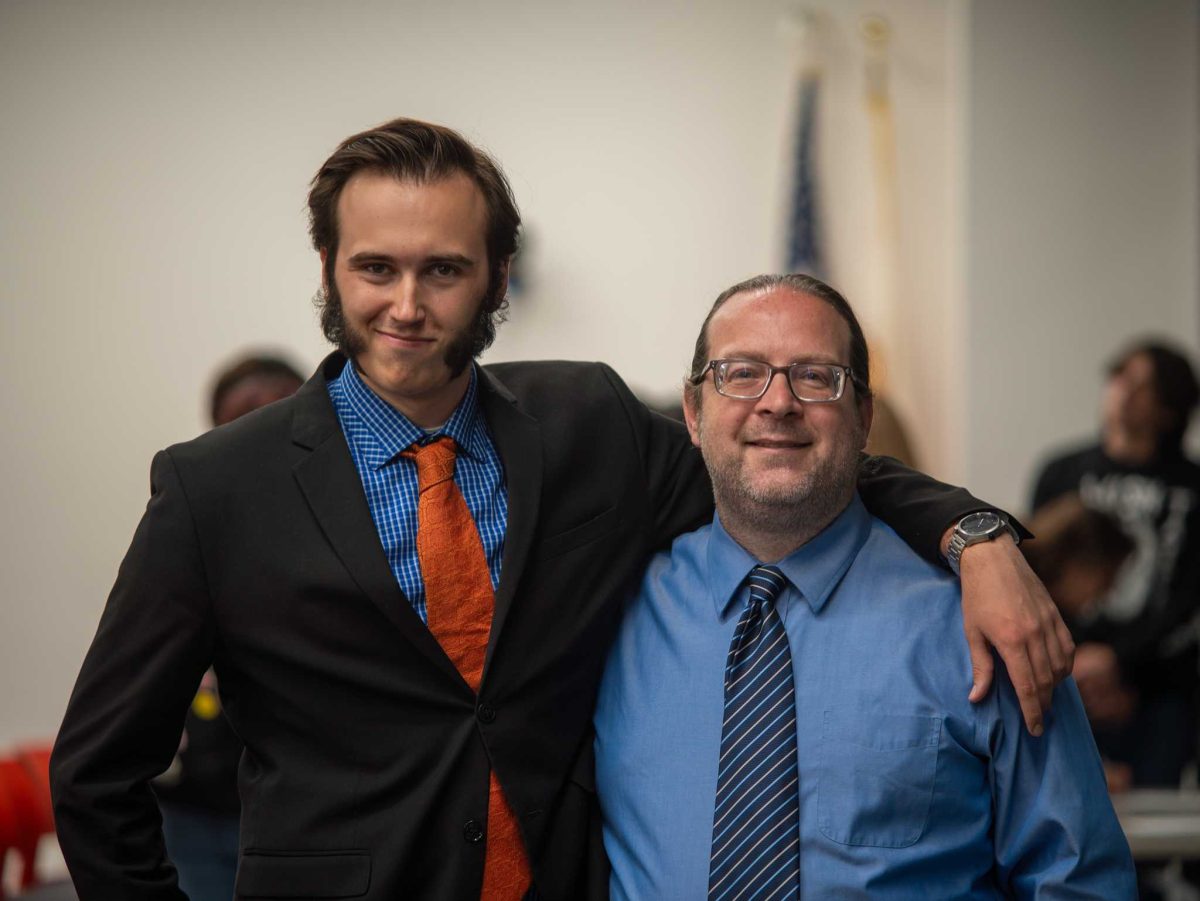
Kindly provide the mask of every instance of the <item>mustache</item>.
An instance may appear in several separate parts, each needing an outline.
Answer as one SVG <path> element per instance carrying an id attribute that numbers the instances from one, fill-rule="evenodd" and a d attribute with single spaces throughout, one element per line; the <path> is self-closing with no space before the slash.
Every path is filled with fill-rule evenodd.
<path id="1" fill-rule="evenodd" d="M 752 433 L 743 435 L 742 440 L 749 443 L 774 442 L 781 443 L 810 444 L 814 440 L 814 436 L 807 430 L 786 430 L 772 429 L 770 430 L 756 431 Z"/>

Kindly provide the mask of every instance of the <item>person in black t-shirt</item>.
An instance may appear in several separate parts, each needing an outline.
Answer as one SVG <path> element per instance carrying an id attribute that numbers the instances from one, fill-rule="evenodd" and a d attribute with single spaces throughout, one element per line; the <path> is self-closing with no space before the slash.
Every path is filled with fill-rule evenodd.
<path id="1" fill-rule="evenodd" d="M 1077 492 L 1085 507 L 1113 516 L 1135 547 L 1102 603 L 1080 626 L 1074 673 L 1104 755 L 1131 765 L 1133 785 L 1175 786 L 1196 749 L 1197 615 L 1200 610 L 1200 467 L 1183 456 L 1183 438 L 1200 393 L 1191 365 L 1183 354 L 1159 342 L 1143 341 L 1128 348 L 1111 366 L 1105 390 L 1100 441 L 1051 459 L 1039 474 L 1033 499 L 1034 512 L 1067 493 Z M 1116 700 L 1130 689 L 1137 695 L 1133 710 Z M 1106 640 L 1088 640 L 1101 634 Z"/>

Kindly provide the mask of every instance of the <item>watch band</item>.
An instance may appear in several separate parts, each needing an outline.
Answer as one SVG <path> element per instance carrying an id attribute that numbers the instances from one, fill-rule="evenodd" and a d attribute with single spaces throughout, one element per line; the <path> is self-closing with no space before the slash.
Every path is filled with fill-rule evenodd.
<path id="1" fill-rule="evenodd" d="M 986 511 L 982 514 L 978 513 L 968 514 L 956 523 L 949 542 L 946 557 L 948 565 L 956 575 L 960 575 L 961 556 L 965 549 L 975 544 L 993 540 L 1003 534 L 1010 534 L 1016 544 L 1020 544 L 1020 537 L 1004 514 L 994 511 Z M 969 520 L 986 517 L 992 518 L 993 522 L 986 524 L 981 523 L 974 528 L 966 528 Z"/>

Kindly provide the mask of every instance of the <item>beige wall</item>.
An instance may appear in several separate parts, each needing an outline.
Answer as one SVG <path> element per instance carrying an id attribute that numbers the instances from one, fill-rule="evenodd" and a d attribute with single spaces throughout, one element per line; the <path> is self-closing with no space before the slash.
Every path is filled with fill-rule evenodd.
<path id="1" fill-rule="evenodd" d="M 559 357 L 610 360 L 638 388 L 664 397 L 674 392 L 708 301 L 733 280 L 779 266 L 793 54 L 783 23 L 793 4 L 778 0 L 586 4 L 426 2 L 82 3 L 0 2 L 0 299 L 4 417 L 0 629 L 0 741 L 51 734 L 146 496 L 152 452 L 201 431 L 207 378 L 218 361 L 251 343 L 286 349 L 309 367 L 324 353 L 310 304 L 319 269 L 306 239 L 303 201 L 307 179 L 341 136 L 394 115 L 415 115 L 454 125 L 496 152 L 511 177 L 529 227 L 531 292 L 519 300 L 489 359 Z M 1196 333 L 1195 32 L 1190 3 L 1153 3 L 1154 15 L 1110 14 L 1101 56 L 1076 41 L 1085 72 L 1055 81 L 1030 74 L 1051 65 L 1075 4 L 983 3 L 895 0 L 886 6 L 895 27 L 893 67 L 903 241 L 897 293 L 905 303 L 900 340 L 911 351 L 901 404 L 930 468 L 1012 503 L 1035 442 L 1028 414 L 988 373 L 962 369 L 963 357 L 993 365 L 1037 335 L 1051 300 L 1038 293 L 1012 305 L 1010 266 L 1056 271 L 1060 290 L 1091 258 L 1086 234 L 1133 204 L 1128 251 L 1151 276 L 1155 291 L 1140 293 L 1152 319 L 1190 337 Z M 826 82 L 822 151 L 833 278 L 874 322 L 872 220 L 858 18 L 871 4 L 827 0 L 807 6 L 823 13 Z M 1034 191 L 1004 173 L 1041 166 L 1037 148 L 1060 130 L 1055 103 L 1096 113 L 1120 105 L 1148 138 L 1114 127 L 1045 157 L 1055 177 Z M 1092 383 L 1082 377 L 1035 401 L 1047 435 L 1089 425 Z M 1055 190 L 1089 170 L 1096 183 L 1128 163 L 1140 174 L 1117 198 Z M 1067 336 L 1056 342 L 1066 370 L 1089 368 L 1099 352 Z M 996 433 L 1026 441 L 1000 461 L 980 441 Z M 1048 37 L 1030 41 L 1022 24 L 1036 6 Z M 1128 49 L 1117 39 L 1127 17 L 1145 38 Z M 1038 239 L 1004 241 L 1032 220 Z M 1030 105 L 1046 114 L 1027 123 L 1013 111 Z M 1107 323 L 1103 342 L 1130 322 Z"/>
<path id="2" fill-rule="evenodd" d="M 964 414 L 968 484 L 983 495 L 1016 509 L 1025 507 L 1038 460 L 1050 447 L 1094 435 L 1104 363 L 1130 335 L 1164 333 L 1191 350 L 1197 348 L 1200 286 L 1197 273 L 1200 143 L 1198 139 L 1197 5 L 1188 0 L 1135 3 L 1083 0 L 983 0 L 972 4 L 968 39 L 969 95 L 964 311 L 968 322 L 964 376 L 971 389 Z"/>

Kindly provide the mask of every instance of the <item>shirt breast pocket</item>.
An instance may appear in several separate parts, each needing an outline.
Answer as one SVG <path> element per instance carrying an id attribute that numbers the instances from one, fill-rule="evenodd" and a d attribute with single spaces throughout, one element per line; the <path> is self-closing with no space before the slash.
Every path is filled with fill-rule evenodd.
<path id="1" fill-rule="evenodd" d="M 856 711 L 824 711 L 817 790 L 818 823 L 820 831 L 831 840 L 847 845 L 899 848 L 915 845 L 925 828 L 931 804 L 942 728 L 942 717 L 911 715 L 871 715 Z"/>

